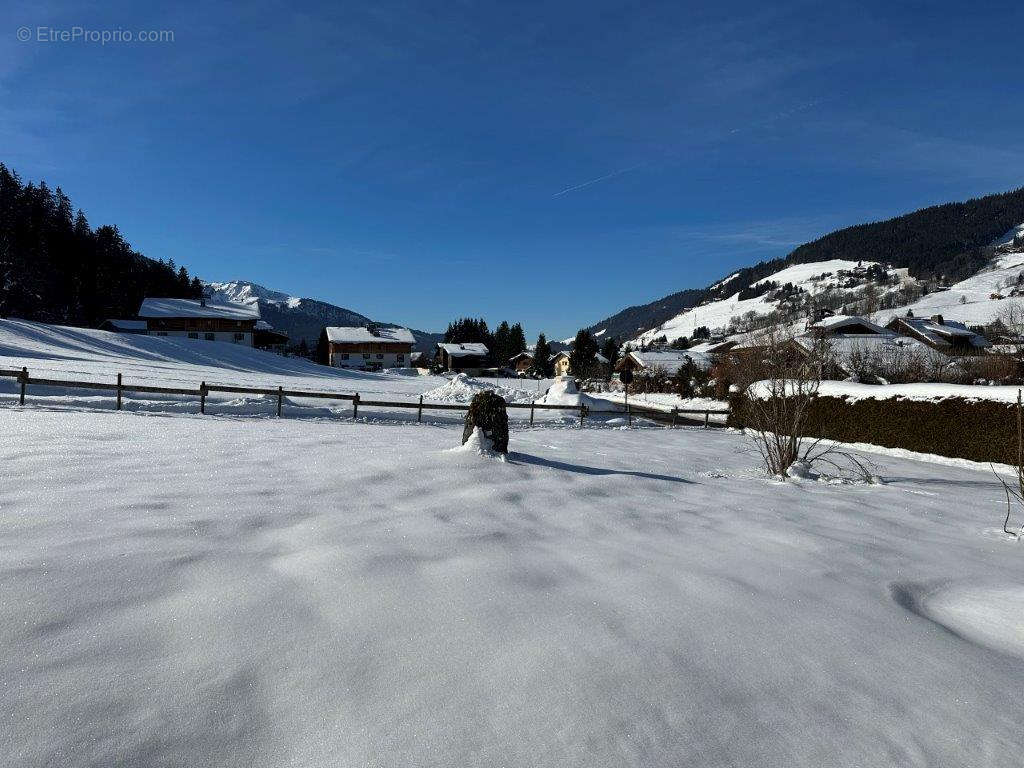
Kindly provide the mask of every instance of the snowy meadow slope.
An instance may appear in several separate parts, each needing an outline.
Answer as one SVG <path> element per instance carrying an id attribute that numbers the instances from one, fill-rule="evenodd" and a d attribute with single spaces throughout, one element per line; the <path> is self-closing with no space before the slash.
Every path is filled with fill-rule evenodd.
<path id="1" fill-rule="evenodd" d="M 770 481 L 758 473 L 744 437 L 698 430 L 527 430 L 514 433 L 508 463 L 448 449 L 459 443 L 457 427 L 58 411 L 1 406 L 0 561 L 0 765 L 267 766 L 405 765 L 1018 766 L 1024 739 L 1017 722 L 1024 656 L 1024 551 L 999 533 L 1001 489 L 988 472 L 876 456 L 880 486 Z"/>

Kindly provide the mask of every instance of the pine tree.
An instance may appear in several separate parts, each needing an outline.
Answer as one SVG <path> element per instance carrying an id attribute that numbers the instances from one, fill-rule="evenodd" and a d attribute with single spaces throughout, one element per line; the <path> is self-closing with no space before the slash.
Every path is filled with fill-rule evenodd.
<path id="1" fill-rule="evenodd" d="M 595 365 L 595 355 L 598 351 L 597 343 L 587 329 L 581 329 L 576 335 L 570 355 L 569 364 L 569 370 L 576 376 L 583 378 L 592 375 Z"/>
<path id="2" fill-rule="evenodd" d="M 495 364 L 499 366 L 506 366 L 513 353 L 510 352 L 510 327 L 507 321 L 502 321 L 494 333 L 492 354 Z"/>
<path id="3" fill-rule="evenodd" d="M 511 327 L 510 336 L 510 357 L 514 356 L 526 350 L 527 347 L 525 335 L 521 325 L 516 323 Z"/>
<path id="4" fill-rule="evenodd" d="M 534 358 L 533 368 L 541 375 L 546 377 L 551 375 L 551 348 L 547 341 L 544 333 L 539 333 L 537 341 L 533 352 Z"/>

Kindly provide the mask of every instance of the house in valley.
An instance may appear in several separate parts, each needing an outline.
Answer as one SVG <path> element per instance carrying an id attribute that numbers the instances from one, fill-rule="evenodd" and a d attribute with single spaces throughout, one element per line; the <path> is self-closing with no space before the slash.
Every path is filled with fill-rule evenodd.
<path id="1" fill-rule="evenodd" d="M 632 351 L 625 355 L 615 366 L 616 371 L 631 370 L 634 374 L 646 372 L 662 371 L 669 376 L 674 376 L 681 369 L 691 365 L 701 370 L 709 370 L 712 364 L 712 359 L 708 353 L 691 350 L 650 350 L 648 351 Z"/>
<path id="2" fill-rule="evenodd" d="M 570 361 L 571 351 L 561 351 L 552 356 L 551 361 L 552 367 L 555 376 L 578 375 L 578 372 L 572 370 Z M 607 376 L 609 365 L 609 360 L 604 356 L 599 353 L 595 353 L 593 371 L 587 373 L 589 374 Z"/>
<path id="3" fill-rule="evenodd" d="M 148 335 L 182 337 L 201 340 L 226 342 L 252 346 L 255 326 L 260 317 L 258 305 L 219 301 L 215 302 L 204 297 L 200 299 L 156 298 L 145 298 L 137 316 L 146 322 Z"/>
<path id="4" fill-rule="evenodd" d="M 720 339 L 706 341 L 694 344 L 684 351 L 710 355 L 718 355 L 726 353 L 735 347 L 738 342 L 733 339 Z"/>
<path id="5" fill-rule="evenodd" d="M 488 366 L 488 359 L 489 351 L 486 345 L 482 343 L 437 343 L 435 361 L 444 371 L 459 372 L 464 372 L 471 375 L 477 375 Z"/>
<path id="6" fill-rule="evenodd" d="M 347 368 L 368 371 L 377 371 L 387 368 L 403 368 L 411 365 L 412 346 L 415 342 L 412 332 L 406 328 L 374 326 L 365 327 L 326 327 L 322 330 L 318 344 L 318 356 L 321 363 L 338 368 Z"/>
<path id="7" fill-rule="evenodd" d="M 944 320 L 941 314 L 928 317 L 901 316 L 892 318 L 885 327 L 894 332 L 914 338 L 934 349 L 951 356 L 959 356 L 981 354 L 992 344 L 985 337 L 967 328 L 963 323 Z"/>
<path id="8" fill-rule="evenodd" d="M 259 349 L 272 352 L 283 355 L 286 353 L 286 348 L 289 340 L 289 336 L 286 332 L 274 329 L 269 323 L 261 319 L 255 324 L 253 335 L 253 346 Z"/>
<path id="9" fill-rule="evenodd" d="M 509 359 L 508 364 L 510 368 L 518 373 L 525 373 L 533 367 L 534 361 L 534 355 L 527 351 L 523 351 Z"/>
<path id="10" fill-rule="evenodd" d="M 809 326 L 807 332 L 793 339 L 799 350 L 819 356 L 823 365 L 822 375 L 828 378 L 846 378 L 852 376 L 862 379 L 886 375 L 902 375 L 916 363 L 925 363 L 935 353 L 930 347 L 914 337 L 899 334 L 892 329 L 878 325 L 862 316 L 832 316 L 823 319 Z"/>

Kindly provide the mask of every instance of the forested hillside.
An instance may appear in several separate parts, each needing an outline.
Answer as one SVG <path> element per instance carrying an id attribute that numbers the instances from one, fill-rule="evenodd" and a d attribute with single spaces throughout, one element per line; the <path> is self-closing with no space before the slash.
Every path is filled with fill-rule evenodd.
<path id="1" fill-rule="evenodd" d="M 82 210 L 75 211 L 69 198 L 58 188 L 52 192 L 45 182 L 24 184 L 17 175 L 0 163 L 0 317 L 16 317 L 52 323 L 93 326 L 110 317 L 134 317 L 144 296 L 193 298 L 201 295 L 201 284 L 182 267 L 152 260 L 133 250 L 114 225 L 91 228 Z"/>
<path id="2" fill-rule="evenodd" d="M 759 263 L 741 270 L 733 277 L 708 292 L 705 298 L 722 298 L 736 291 L 736 286 L 747 286 L 790 265 L 838 259 L 853 261 L 872 261 L 909 268 L 910 275 L 919 278 L 937 278 L 948 284 L 960 281 L 974 274 L 987 263 L 990 256 L 986 249 L 993 241 L 1024 220 L 1024 187 L 1012 191 L 959 202 L 936 205 L 882 221 L 851 226 L 831 233 L 798 247 L 784 258 Z"/>
<path id="3" fill-rule="evenodd" d="M 647 304 L 629 307 L 590 326 L 587 330 L 592 334 L 600 334 L 600 338 L 613 337 L 621 340 L 632 338 L 642 331 L 659 325 L 688 308 L 695 306 L 706 293 L 705 289 L 687 289 L 656 300 Z"/>

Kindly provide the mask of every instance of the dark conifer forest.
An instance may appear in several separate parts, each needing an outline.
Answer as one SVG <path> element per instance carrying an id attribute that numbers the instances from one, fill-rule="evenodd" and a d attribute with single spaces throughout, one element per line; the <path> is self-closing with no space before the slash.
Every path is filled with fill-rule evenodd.
<path id="1" fill-rule="evenodd" d="M 135 318 L 143 297 L 148 296 L 195 298 L 202 294 L 198 279 L 190 277 L 185 267 L 153 260 L 132 249 L 115 226 L 91 227 L 81 210 L 75 210 L 70 199 L 58 187 L 52 191 L 45 182 L 26 183 L 0 163 L 0 317 L 15 317 L 51 323 L 94 327 L 107 318 Z"/>

